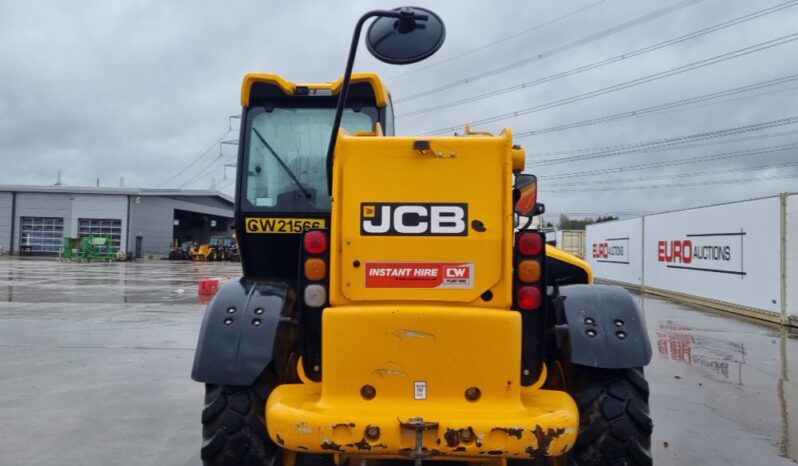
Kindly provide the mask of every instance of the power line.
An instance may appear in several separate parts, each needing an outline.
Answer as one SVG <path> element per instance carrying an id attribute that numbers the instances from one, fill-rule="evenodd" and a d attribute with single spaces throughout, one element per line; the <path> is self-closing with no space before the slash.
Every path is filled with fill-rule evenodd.
<path id="1" fill-rule="evenodd" d="M 604 157 L 623 155 L 640 152 L 635 149 L 656 147 L 658 149 L 679 145 L 686 142 L 719 138 L 731 135 L 789 125 L 798 123 L 798 116 L 790 117 L 726 129 L 650 141 L 646 142 L 615 146 L 610 146 L 606 149 L 578 155 L 548 159 L 537 162 L 538 166 L 566 163 Z"/>
<path id="2" fill-rule="evenodd" d="M 541 53 L 471 76 L 395 100 L 395 103 L 405 102 L 471 83 L 527 64 L 536 61 L 544 59 L 567 50 L 591 43 L 603 38 L 630 28 L 650 21 L 693 5 L 704 0 L 684 0 L 674 4 L 609 28 L 583 38 Z"/>
<path id="3" fill-rule="evenodd" d="M 720 160 L 758 155 L 794 149 L 798 149 L 798 143 L 793 143 L 784 145 L 762 147 L 764 148 L 737 151 L 693 157 L 682 159 L 654 162 L 630 166 L 625 166 L 578 172 L 573 172 L 539 176 L 539 178 L 547 180 L 577 177 L 592 176 L 611 173 L 636 171 L 653 168 L 657 168 L 695 164 L 709 161 Z"/>
<path id="4" fill-rule="evenodd" d="M 529 156 L 536 157 L 550 157 L 571 154 L 600 154 L 638 148 L 644 148 L 653 146 L 657 147 L 674 142 L 689 142 L 692 140 L 700 140 L 706 138 L 703 136 L 711 136 L 719 132 L 734 131 L 751 128 L 761 129 L 765 129 L 776 126 L 781 126 L 785 124 L 794 124 L 790 117 L 782 119 L 766 121 L 743 126 L 726 129 L 680 136 L 669 138 L 664 138 L 639 142 L 606 146 L 575 149 L 540 153 L 530 153 Z M 786 123 L 782 120 L 789 120 Z M 706 137 L 707 140 L 712 138 Z"/>
<path id="5" fill-rule="evenodd" d="M 474 126 L 493 122 L 533 113 L 561 106 L 625 89 L 712 65 L 735 58 L 758 52 L 794 41 L 798 39 L 798 33 L 793 33 L 750 46 L 688 64 L 596 90 L 543 104 L 489 117 L 471 122 Z M 430 131 L 422 134 L 427 135 L 446 133 L 459 129 L 460 125 Z"/>
<path id="6" fill-rule="evenodd" d="M 790 175 L 780 175 L 754 178 L 750 178 L 723 180 L 716 180 L 691 183 L 668 184 L 640 186 L 624 186 L 577 189 L 568 189 L 540 190 L 540 192 L 554 193 L 573 192 L 590 192 L 609 191 L 628 190 L 651 189 L 679 188 L 694 187 L 704 187 L 710 185 L 740 183 L 767 181 L 783 179 L 798 178 L 798 174 L 792 174 Z"/>
<path id="7" fill-rule="evenodd" d="M 600 0 L 598 1 L 553 19 L 537 25 L 522 31 L 503 38 L 468 51 L 437 62 L 399 74 L 387 78 L 389 79 L 399 79 L 452 61 L 499 44 L 552 24 L 587 10 L 600 4 L 607 0 Z"/>
<path id="8" fill-rule="evenodd" d="M 680 43 L 740 24 L 797 5 L 798 0 L 790 0 L 790 1 L 768 8 L 760 10 L 687 34 L 639 49 L 556 74 L 504 88 L 445 103 L 435 105 L 396 115 L 396 118 L 408 117 L 448 108 L 531 87 L 565 77 L 591 70 Z"/>
<path id="9" fill-rule="evenodd" d="M 798 80 L 798 73 L 780 78 L 716 92 L 662 104 L 604 116 L 559 125 L 545 128 L 514 133 L 514 138 L 523 138 L 536 135 L 572 129 L 647 115 L 668 113 L 667 111 L 673 111 L 686 110 L 683 107 L 755 90 L 778 85 Z M 798 86 L 740 97 L 733 99 L 721 100 L 712 104 L 727 102 L 773 94 L 798 89 Z"/>
<path id="10" fill-rule="evenodd" d="M 551 212 L 547 211 L 542 215 L 547 216 L 557 216 L 561 215 L 578 216 L 587 216 L 610 215 L 624 216 L 627 215 L 636 215 L 651 214 L 657 211 L 623 211 L 615 212 L 611 211 L 595 212 Z"/>
<path id="11" fill-rule="evenodd" d="M 718 141 L 712 141 L 700 143 L 688 144 L 681 144 L 677 147 L 670 146 L 658 147 L 657 146 L 638 149 L 628 152 L 629 154 L 634 153 L 647 153 L 668 151 L 675 150 L 681 150 L 689 148 L 703 147 L 724 144 L 749 141 L 798 134 L 798 130 L 792 130 L 760 135 L 753 135 L 736 138 L 725 139 Z M 568 153 L 572 151 L 563 151 L 561 152 Z M 576 151 L 582 151 L 585 149 L 580 149 Z"/>
<path id="12" fill-rule="evenodd" d="M 235 155 L 231 156 L 222 156 L 220 153 L 220 156 L 213 160 L 202 169 L 193 177 L 188 180 L 178 187 L 182 188 L 190 184 L 195 181 L 205 178 L 210 175 L 216 170 L 224 165 L 227 161 L 237 157 Z"/>
<path id="13" fill-rule="evenodd" d="M 763 165 L 748 167 L 742 167 L 730 169 L 701 171 L 702 172 L 681 173 L 632 178 L 593 180 L 586 181 L 584 180 L 562 183 L 546 184 L 546 187 L 580 186 L 608 184 L 631 183 L 665 179 L 699 177 L 729 173 L 733 173 L 791 167 L 798 166 L 798 162 L 785 162 L 779 164 Z"/>
<path id="14" fill-rule="evenodd" d="M 166 180 L 158 185 L 157 187 L 161 187 L 165 185 L 179 176 L 186 172 L 189 168 L 195 164 L 200 160 L 226 136 L 231 130 L 226 130 L 218 137 L 204 150 L 198 153 L 193 157 L 192 156 L 192 161 L 185 166 L 180 170 L 171 176 Z"/>

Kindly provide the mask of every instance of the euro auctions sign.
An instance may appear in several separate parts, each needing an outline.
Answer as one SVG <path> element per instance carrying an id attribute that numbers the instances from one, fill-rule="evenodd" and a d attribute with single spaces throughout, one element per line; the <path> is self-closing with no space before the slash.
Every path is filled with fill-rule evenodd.
<path id="1" fill-rule="evenodd" d="M 598 262 L 610 263 L 629 264 L 629 237 L 621 237 L 619 238 L 609 238 L 596 242 L 592 242 L 592 257 Z"/>
<path id="2" fill-rule="evenodd" d="M 781 312 L 780 236 L 780 201 L 779 196 L 650 215 L 644 218 L 644 287 L 667 291 L 770 312 Z"/>
<path id="3" fill-rule="evenodd" d="M 657 261 L 665 264 L 667 268 L 700 271 L 698 272 L 729 274 L 745 276 L 743 256 L 746 232 L 742 230 L 735 232 L 705 232 L 688 234 L 681 238 L 657 240 Z"/>

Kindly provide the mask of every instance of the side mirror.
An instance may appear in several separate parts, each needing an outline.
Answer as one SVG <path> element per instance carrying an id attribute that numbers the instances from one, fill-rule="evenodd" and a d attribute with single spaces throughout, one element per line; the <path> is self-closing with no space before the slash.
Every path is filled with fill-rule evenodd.
<path id="1" fill-rule="evenodd" d="M 411 64 L 427 58 L 436 52 L 442 45 L 445 37 L 445 28 L 441 19 L 433 11 L 417 7 L 405 7 L 392 10 L 373 10 L 362 15 L 356 24 L 352 40 L 333 122 L 327 156 L 327 171 L 328 193 L 332 196 L 332 182 L 333 162 L 336 142 L 347 98 L 357 47 L 363 26 L 368 19 L 376 18 L 370 26 L 367 35 L 367 48 L 377 59 L 390 64 Z"/>
<path id="2" fill-rule="evenodd" d="M 398 13 L 398 17 L 379 16 L 372 23 L 368 29 L 366 36 L 366 44 L 370 53 L 378 59 L 386 63 L 402 65 L 414 63 L 426 59 L 437 51 L 443 43 L 445 38 L 445 28 L 441 19 L 433 12 L 427 9 L 416 7 L 404 7 L 391 10 Z"/>
<path id="3" fill-rule="evenodd" d="M 519 216 L 530 217 L 543 213 L 544 209 L 543 205 L 537 203 L 537 180 L 535 175 L 527 174 L 518 174 L 515 178 L 515 184 L 514 188 L 516 200 L 514 210 Z"/>

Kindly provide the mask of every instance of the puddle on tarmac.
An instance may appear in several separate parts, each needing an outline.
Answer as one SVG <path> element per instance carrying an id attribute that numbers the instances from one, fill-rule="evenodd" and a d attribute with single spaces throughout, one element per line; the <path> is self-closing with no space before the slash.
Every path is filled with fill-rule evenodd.
<path id="1" fill-rule="evenodd" d="M 13 260 L 0 260 L 0 302 L 41 303 L 192 303 L 207 303 L 207 299 L 196 294 L 199 279 L 213 277 L 228 277 L 241 275 L 240 263 L 196 263 L 181 261 L 147 261 L 135 263 L 70 263 L 53 260 Z"/>

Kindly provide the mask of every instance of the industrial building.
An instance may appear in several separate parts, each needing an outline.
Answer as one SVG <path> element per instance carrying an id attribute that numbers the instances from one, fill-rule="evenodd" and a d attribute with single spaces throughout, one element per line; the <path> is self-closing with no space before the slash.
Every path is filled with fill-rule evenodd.
<path id="1" fill-rule="evenodd" d="M 139 189 L 61 186 L 26 186 L 0 185 L 0 254 L 46 255 L 57 256 L 61 250 L 64 238 L 91 235 L 102 235 L 110 238 L 112 245 L 140 257 L 167 255 L 173 240 L 205 242 L 211 235 L 230 234 L 233 223 L 233 200 L 227 195 L 218 191 L 167 189 Z"/>

